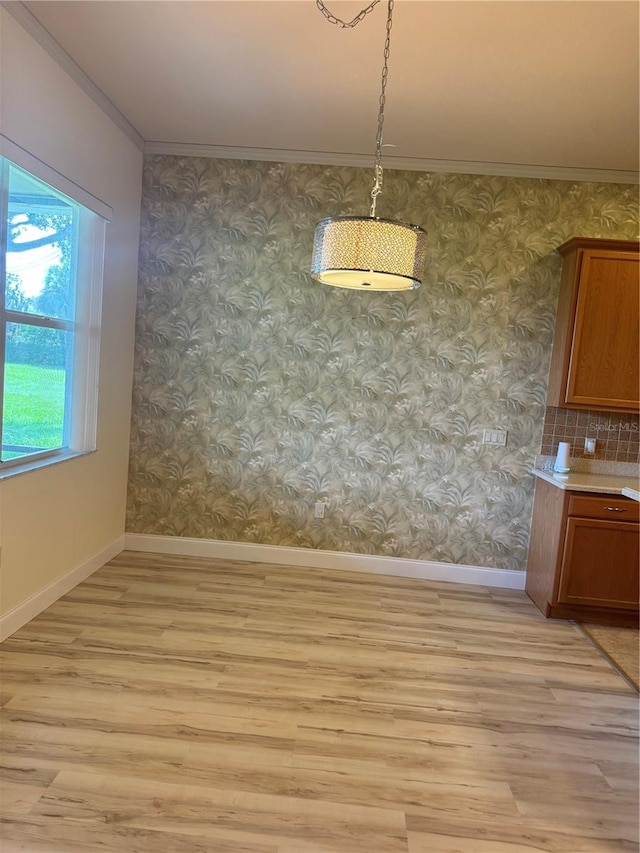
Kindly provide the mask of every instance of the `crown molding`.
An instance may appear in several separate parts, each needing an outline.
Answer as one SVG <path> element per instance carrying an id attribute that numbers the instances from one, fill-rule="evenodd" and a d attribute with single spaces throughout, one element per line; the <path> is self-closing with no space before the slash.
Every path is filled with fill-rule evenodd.
<path id="1" fill-rule="evenodd" d="M 511 177 L 548 179 L 578 182 L 600 182 L 630 184 L 640 184 L 640 173 L 636 171 L 578 168 L 570 167 L 422 158 L 406 158 L 384 154 L 384 164 L 386 168 L 413 171 L 464 174 L 493 175 Z M 368 155 L 286 149 L 276 149 L 149 141 L 144 146 L 144 154 L 158 154 L 225 159 L 233 159 L 335 166 L 373 167 L 373 155 Z"/>
<path id="2" fill-rule="evenodd" d="M 135 128 L 86 74 L 81 68 L 20 0 L 0 0 L 0 4 L 47 53 L 121 130 L 139 150 L 144 150 L 144 139 Z"/>

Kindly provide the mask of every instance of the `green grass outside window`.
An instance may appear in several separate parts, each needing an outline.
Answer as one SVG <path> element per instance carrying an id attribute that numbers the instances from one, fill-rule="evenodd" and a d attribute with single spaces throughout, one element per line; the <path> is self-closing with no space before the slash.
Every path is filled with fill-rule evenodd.
<path id="1" fill-rule="evenodd" d="M 60 447 L 63 441 L 64 407 L 65 397 L 65 370 L 61 369 L 12 363 L 6 363 L 5 368 L 5 392 L 2 441 L 3 446 L 21 446 L 48 449 Z M 15 458 L 25 454 L 3 450 L 3 459 Z"/>

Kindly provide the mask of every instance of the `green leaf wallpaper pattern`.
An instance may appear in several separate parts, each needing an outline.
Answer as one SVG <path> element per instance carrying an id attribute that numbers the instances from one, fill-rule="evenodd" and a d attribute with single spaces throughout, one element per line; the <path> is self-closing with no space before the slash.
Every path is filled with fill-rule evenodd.
<path id="1" fill-rule="evenodd" d="M 422 225 L 428 232 L 428 264 L 423 288 L 409 293 L 362 293 L 315 284 L 308 273 L 315 222 L 326 215 L 367 213 L 371 173 L 365 169 L 152 155 L 145 160 L 127 530 L 137 532 L 293 546 L 524 570 L 534 487 L 528 471 L 540 449 L 548 370 L 561 263 L 553 249 L 573 235 L 634 238 L 639 230 L 636 188 L 622 185 L 388 171 L 378 214 Z M 485 427 L 508 429 L 507 449 L 480 445 Z M 312 518 L 317 500 L 326 502 L 325 519 Z"/>

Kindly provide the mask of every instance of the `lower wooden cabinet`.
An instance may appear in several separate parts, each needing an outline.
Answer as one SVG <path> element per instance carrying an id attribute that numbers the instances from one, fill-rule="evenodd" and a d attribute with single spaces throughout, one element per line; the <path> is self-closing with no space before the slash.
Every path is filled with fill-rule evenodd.
<path id="1" fill-rule="evenodd" d="M 561 566 L 557 600 L 561 604 L 634 610 L 638 608 L 638 524 L 569 517 L 567 524 L 565 539 L 565 550 Z"/>
<path id="2" fill-rule="evenodd" d="M 640 572 L 639 504 L 627 498 L 607 495 L 564 491 L 539 478 L 536 485 L 525 590 L 545 616 L 615 624 L 638 624 Z"/>

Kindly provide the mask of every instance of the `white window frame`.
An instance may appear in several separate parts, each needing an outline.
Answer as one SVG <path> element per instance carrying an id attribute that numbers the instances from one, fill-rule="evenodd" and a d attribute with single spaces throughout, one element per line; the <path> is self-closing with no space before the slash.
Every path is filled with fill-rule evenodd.
<path id="1" fill-rule="evenodd" d="M 5 306 L 5 282 L 6 266 L 8 181 L 2 181 L 0 236 L 0 433 L 1 437 L 6 331 L 7 322 L 13 322 L 69 331 L 73 334 L 73 355 L 69 387 L 70 399 L 65 411 L 68 417 L 64 447 L 41 451 L 0 462 L 0 480 L 95 451 L 97 447 L 97 427 L 103 278 L 106 225 L 111 218 L 111 208 L 0 134 L 0 153 L 5 159 L 77 204 L 79 211 L 77 237 L 76 280 L 76 302 L 75 319 L 71 321 L 8 310 Z"/>

